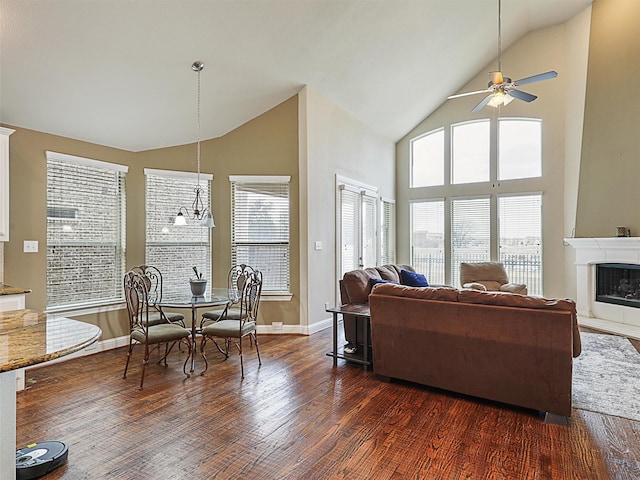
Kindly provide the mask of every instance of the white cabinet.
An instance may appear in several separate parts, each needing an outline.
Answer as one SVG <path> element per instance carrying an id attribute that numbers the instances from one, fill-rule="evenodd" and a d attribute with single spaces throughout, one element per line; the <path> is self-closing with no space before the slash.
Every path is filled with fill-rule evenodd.
<path id="1" fill-rule="evenodd" d="M 9 242 L 9 136 L 16 130 L 0 127 L 0 241 Z"/>
<path id="2" fill-rule="evenodd" d="M 0 312 L 14 310 L 25 309 L 25 293 L 9 295 L 0 295 Z M 25 368 L 15 370 L 16 391 L 22 391 L 25 387 Z"/>

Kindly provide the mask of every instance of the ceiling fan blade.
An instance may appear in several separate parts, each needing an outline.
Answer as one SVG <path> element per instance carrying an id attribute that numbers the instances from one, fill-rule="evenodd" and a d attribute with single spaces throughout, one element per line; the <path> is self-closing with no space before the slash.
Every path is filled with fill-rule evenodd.
<path id="1" fill-rule="evenodd" d="M 556 78 L 558 74 L 554 71 L 547 72 L 524 78 L 513 82 L 513 85 L 518 86 L 527 84 L 552 78 Z"/>
<path id="2" fill-rule="evenodd" d="M 504 81 L 503 75 L 501 71 L 493 71 L 495 72 L 490 72 L 489 74 L 491 78 L 491 83 L 494 85 L 499 85 L 505 82 Z"/>
<path id="3" fill-rule="evenodd" d="M 537 98 L 537 96 L 521 91 L 513 89 L 510 89 L 507 93 L 511 96 L 518 99 L 522 100 L 526 102 L 531 102 Z"/>
<path id="4" fill-rule="evenodd" d="M 451 99 L 463 97 L 482 93 L 487 93 L 493 91 L 489 89 L 483 89 L 485 90 L 481 90 L 469 92 L 453 95 L 447 97 L 447 99 Z"/>
<path id="5" fill-rule="evenodd" d="M 493 98 L 494 94 L 492 93 L 483 99 L 472 111 L 474 113 L 480 111 L 483 107 L 487 105 L 492 98 Z"/>

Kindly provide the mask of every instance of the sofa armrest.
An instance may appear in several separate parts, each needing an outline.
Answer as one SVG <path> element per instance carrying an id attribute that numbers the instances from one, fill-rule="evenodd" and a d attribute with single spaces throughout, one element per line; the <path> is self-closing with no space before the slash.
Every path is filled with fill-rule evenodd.
<path id="1" fill-rule="evenodd" d="M 465 288 L 483 291 L 487 291 L 487 288 L 482 283 L 476 282 L 471 282 L 463 284 L 463 288 Z"/>
<path id="2" fill-rule="evenodd" d="M 514 293 L 523 295 L 527 295 L 527 286 L 523 284 L 512 283 L 508 283 L 506 284 L 505 284 L 500 287 L 500 291 L 505 292 Z"/>

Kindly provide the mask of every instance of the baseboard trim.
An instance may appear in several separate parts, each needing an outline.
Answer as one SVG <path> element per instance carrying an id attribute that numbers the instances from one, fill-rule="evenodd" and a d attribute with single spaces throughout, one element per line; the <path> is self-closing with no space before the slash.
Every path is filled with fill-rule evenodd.
<path id="1" fill-rule="evenodd" d="M 36 365 L 27 368 L 27 370 L 37 368 L 72 359 L 126 346 L 129 344 L 129 335 L 96 342 L 74 353 L 61 357 Z M 304 335 L 310 335 L 332 327 L 332 318 L 328 318 L 315 323 L 311 325 L 288 325 L 284 324 L 279 330 L 270 325 L 258 325 L 257 334 L 281 334 Z"/>

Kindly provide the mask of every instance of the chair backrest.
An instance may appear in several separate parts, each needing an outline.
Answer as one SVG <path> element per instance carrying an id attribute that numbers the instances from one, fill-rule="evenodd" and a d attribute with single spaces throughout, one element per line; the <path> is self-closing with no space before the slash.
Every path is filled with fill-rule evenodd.
<path id="1" fill-rule="evenodd" d="M 228 287 L 230 291 L 236 292 L 238 301 L 241 298 L 246 285 L 249 279 L 255 272 L 253 268 L 245 264 L 241 264 L 231 268 L 228 274 Z"/>
<path id="2" fill-rule="evenodd" d="M 149 315 L 148 292 L 148 278 L 140 273 L 136 270 L 129 270 L 124 277 L 124 289 L 130 325 L 130 332 L 139 331 L 146 335 Z"/>
<path id="3" fill-rule="evenodd" d="M 485 284 L 488 290 L 499 290 L 499 286 L 509 282 L 508 276 L 502 263 L 496 262 L 480 262 L 476 263 L 460 263 L 460 279 L 461 285 L 474 282 Z"/>
<path id="4" fill-rule="evenodd" d="M 147 299 L 153 303 L 161 302 L 162 298 L 162 294 L 163 284 L 162 275 L 158 268 L 148 265 L 139 265 L 131 269 L 132 272 L 142 275 L 145 279 L 148 294 Z"/>
<path id="5" fill-rule="evenodd" d="M 255 269 L 248 279 L 243 292 L 241 311 L 243 310 L 247 313 L 244 317 L 244 321 L 252 321 L 257 322 L 258 312 L 261 294 L 263 280 L 261 272 Z"/>

